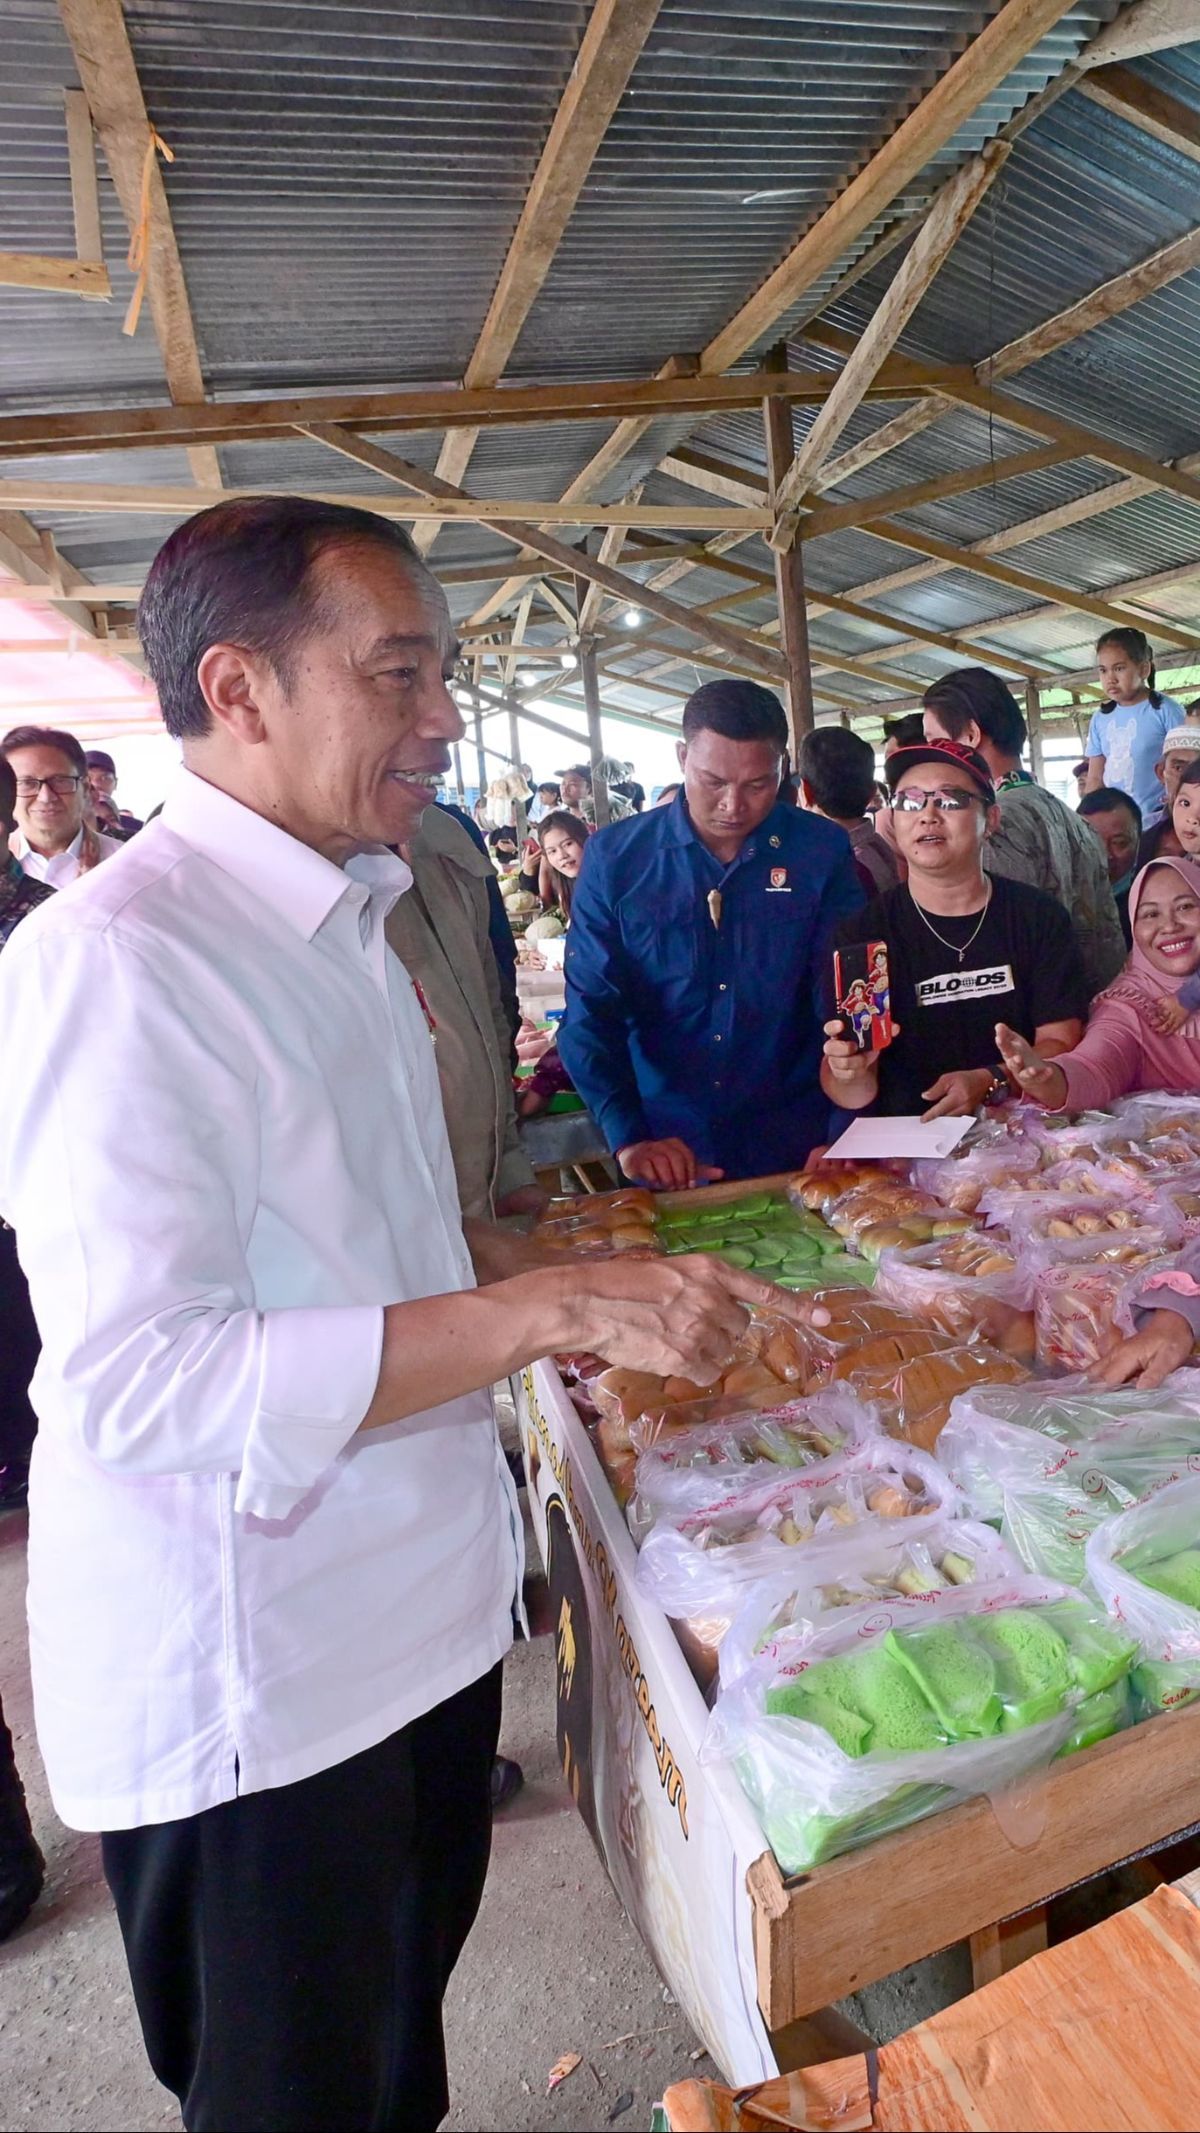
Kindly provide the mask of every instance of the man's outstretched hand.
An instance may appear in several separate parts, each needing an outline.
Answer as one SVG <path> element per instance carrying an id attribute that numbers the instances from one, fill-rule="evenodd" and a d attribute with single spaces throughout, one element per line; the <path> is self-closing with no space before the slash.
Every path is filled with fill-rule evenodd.
<path id="1" fill-rule="evenodd" d="M 633 1182 L 665 1190 L 684 1190 L 722 1178 L 724 1174 L 720 1169 L 700 1164 L 688 1144 L 677 1136 L 660 1139 L 647 1139 L 627 1146 L 617 1152 L 617 1162 L 624 1175 Z"/>

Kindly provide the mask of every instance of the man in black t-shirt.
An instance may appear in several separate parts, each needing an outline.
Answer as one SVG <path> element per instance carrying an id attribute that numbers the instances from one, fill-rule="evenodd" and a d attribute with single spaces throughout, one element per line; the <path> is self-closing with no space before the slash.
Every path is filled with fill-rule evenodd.
<path id="1" fill-rule="evenodd" d="M 885 1115 L 964 1115 L 1009 1093 L 994 1036 L 1001 1020 L 1028 1037 L 1046 1058 L 1075 1046 L 1081 1035 L 1089 998 L 1071 920 L 1060 903 L 1040 890 L 983 872 L 982 857 L 986 836 L 999 819 L 991 776 L 981 756 L 951 740 L 901 747 L 886 763 L 897 844 L 909 870 L 907 882 L 875 899 L 840 926 L 838 945 L 883 940 L 888 947 L 892 1015 L 899 1034 L 882 1054 L 861 1054 L 838 1022 L 828 1023 L 821 1082 L 835 1104 L 854 1111 L 873 1105 Z"/>

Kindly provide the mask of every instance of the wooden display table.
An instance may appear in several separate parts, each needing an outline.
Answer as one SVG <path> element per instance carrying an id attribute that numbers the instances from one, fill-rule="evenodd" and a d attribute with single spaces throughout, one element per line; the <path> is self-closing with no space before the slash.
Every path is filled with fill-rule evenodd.
<path id="1" fill-rule="evenodd" d="M 987 1799 L 964 1803 L 799 1877 L 785 1878 L 730 1767 L 700 1759 L 708 1710 L 668 1621 L 636 1586 L 637 1551 L 583 1425 L 554 1366 L 541 1363 L 514 1382 L 532 1519 L 550 1584 L 557 1659 L 558 1737 L 564 1772 L 620 1896 L 668 1983 L 724 2074 L 739 2085 L 847 2048 L 857 2035 L 831 2004 L 958 1941 L 970 1940 L 978 1984 L 1044 1947 L 1044 1906 L 1053 1896 L 1193 1830 L 1200 1812 L 1200 1704 L 1155 1719 L 1033 1774 L 1004 1809 L 1003 1826 Z M 691 1202 L 723 1200 L 783 1182 L 769 1179 L 702 1189 L 685 1197 Z"/>

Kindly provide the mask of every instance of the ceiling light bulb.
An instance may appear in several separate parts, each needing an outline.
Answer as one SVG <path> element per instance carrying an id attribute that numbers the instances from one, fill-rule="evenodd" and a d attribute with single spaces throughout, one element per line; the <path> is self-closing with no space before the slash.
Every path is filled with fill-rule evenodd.
<path id="1" fill-rule="evenodd" d="M 566 651 L 560 655 L 560 665 L 565 670 L 573 669 L 578 663 L 577 654 L 573 651 Z"/>
<path id="2" fill-rule="evenodd" d="M 643 619 L 641 610 L 635 606 L 631 606 L 624 612 L 623 619 L 625 626 L 632 628 L 637 627 Z"/>

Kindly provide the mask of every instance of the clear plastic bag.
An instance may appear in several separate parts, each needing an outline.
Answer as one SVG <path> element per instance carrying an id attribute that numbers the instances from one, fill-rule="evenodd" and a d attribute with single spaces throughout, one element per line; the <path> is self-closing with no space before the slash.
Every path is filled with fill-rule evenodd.
<path id="1" fill-rule="evenodd" d="M 919 1160 L 913 1167 L 913 1182 L 950 1209 L 975 1214 L 986 1194 L 1018 1189 L 1041 1170 L 1042 1152 L 1037 1142 L 1017 1136 L 1002 1134 L 967 1147 L 964 1152 L 947 1158 Z"/>
<path id="2" fill-rule="evenodd" d="M 934 1336 L 929 1351 L 875 1368 L 847 1357 L 840 1374 L 862 1399 L 879 1408 L 885 1431 L 893 1438 L 928 1452 L 934 1451 L 954 1398 L 981 1383 L 1022 1383 L 1030 1374 L 1019 1361 L 982 1342 L 946 1347 L 942 1337 Z"/>
<path id="3" fill-rule="evenodd" d="M 797 1873 L 971 1796 L 987 1794 L 1000 1812 L 1007 1788 L 1031 1771 L 1128 1723 L 1132 1713 L 1126 1685 L 1134 1642 L 1080 1595 L 1051 1581 L 1022 1577 L 989 1586 L 933 1593 L 915 1622 L 908 1611 L 876 1602 L 869 1611 L 850 1608 L 834 1623 L 782 1632 L 717 1699 L 701 1749 L 702 1760 L 732 1760 L 783 1871 Z"/>
<path id="4" fill-rule="evenodd" d="M 832 1459 L 881 1434 L 878 1414 L 845 1390 L 838 1389 L 722 1423 L 686 1427 L 648 1417 L 632 1425 L 631 1438 L 638 1454 L 634 1497 L 627 1514 L 631 1532 L 638 1540 L 663 1518 L 673 1524 L 737 1489 L 756 1490 L 787 1473 L 803 1470 Z"/>
<path id="5" fill-rule="evenodd" d="M 1158 1392 L 1144 1392 L 1134 1387 L 1102 1392 L 1076 1377 L 1015 1387 L 983 1386 L 955 1401 L 938 1446 L 938 1458 L 962 1490 L 975 1518 L 994 1521 L 1027 1570 L 1080 1586 L 1084 1581 L 1086 1543 L 1103 1522 L 1200 1468 L 1200 1370 L 1177 1371 Z"/>
<path id="6" fill-rule="evenodd" d="M 1104 1522 L 1090 1537 L 1086 1551 L 1087 1578 L 1114 1621 L 1138 1639 L 1139 1655 L 1132 1682 L 1143 1710 L 1152 1713 L 1192 1701 L 1200 1690 L 1200 1479 L 1183 1479 L 1144 1502 Z"/>
<path id="7" fill-rule="evenodd" d="M 756 1488 L 722 1487 L 715 1475 L 706 1503 L 693 1503 L 673 1520 L 662 1514 L 642 1542 L 637 1571 L 638 1590 L 674 1620 L 690 1657 L 711 1669 L 730 1621 L 756 1582 L 795 1561 L 800 1550 L 816 1564 L 832 1560 L 850 1532 L 868 1523 L 874 1531 L 903 1519 L 907 1536 L 917 1538 L 937 1517 L 954 1516 L 962 1505 L 958 1490 L 933 1460 L 876 1438 L 798 1473 L 766 1482 Z M 638 1516 L 643 1527 L 654 1514 L 649 1505 Z"/>
<path id="8" fill-rule="evenodd" d="M 1049 1264 L 1037 1275 L 1034 1286 L 1036 1360 L 1043 1370 L 1073 1374 L 1091 1369 L 1110 1352 L 1115 1336 L 1129 1335 L 1134 1329 L 1128 1300 L 1149 1266 L 1171 1264 L 1170 1256 L 1149 1257 L 1141 1264 Z"/>
<path id="9" fill-rule="evenodd" d="M 830 1226 L 861 1254 L 875 1260 L 886 1247 L 932 1241 L 936 1237 L 957 1234 L 973 1226 L 972 1216 L 947 1209 L 928 1194 L 900 1180 L 892 1179 L 848 1193 L 829 1213 Z"/>
<path id="10" fill-rule="evenodd" d="M 990 1526 L 969 1518 L 937 1517 L 914 1539 L 904 1527 L 848 1533 L 842 1548 L 826 1562 L 804 1556 L 754 1586 L 720 1646 L 721 1687 L 728 1687 L 754 1662 L 804 1626 L 821 1627 L 851 1607 L 864 1610 L 885 1603 L 890 1610 L 911 1612 L 915 1619 L 926 1610 L 931 1592 L 992 1584 L 1021 1575 L 1022 1565 L 1001 1536 Z"/>
<path id="11" fill-rule="evenodd" d="M 1173 1172 L 1168 1180 L 1162 1182 L 1161 1173 L 1150 1197 L 1150 1206 L 1155 1215 L 1179 1225 L 1184 1243 L 1200 1237 L 1200 1165 Z"/>
<path id="12" fill-rule="evenodd" d="M 1025 1301 L 1016 1256 L 994 1232 L 972 1232 L 962 1237 L 906 1251 L 888 1250 L 881 1256 L 876 1283 L 876 1295 L 961 1344 L 980 1340 L 1023 1361 L 1031 1361 L 1034 1353 L 1034 1315 Z"/>
<path id="13" fill-rule="evenodd" d="M 637 1421 L 696 1423 L 731 1419 L 743 1413 L 774 1407 L 799 1394 L 810 1371 L 807 1344 L 796 1324 L 770 1309 L 755 1307 L 735 1350 L 733 1360 L 710 1386 L 682 1377 L 667 1378 L 624 1368 L 607 1368 L 590 1382 L 587 1389 L 602 1419 L 629 1428 Z"/>
<path id="14" fill-rule="evenodd" d="M 1181 1224 L 1165 1213 L 1150 1210 L 1144 1199 L 1126 1194 L 1032 1197 L 1012 1210 L 1010 1228 L 1013 1240 L 1035 1270 L 1067 1261 L 1126 1264 L 1137 1254 L 1157 1254 L 1177 1247 L 1181 1239 Z"/>

